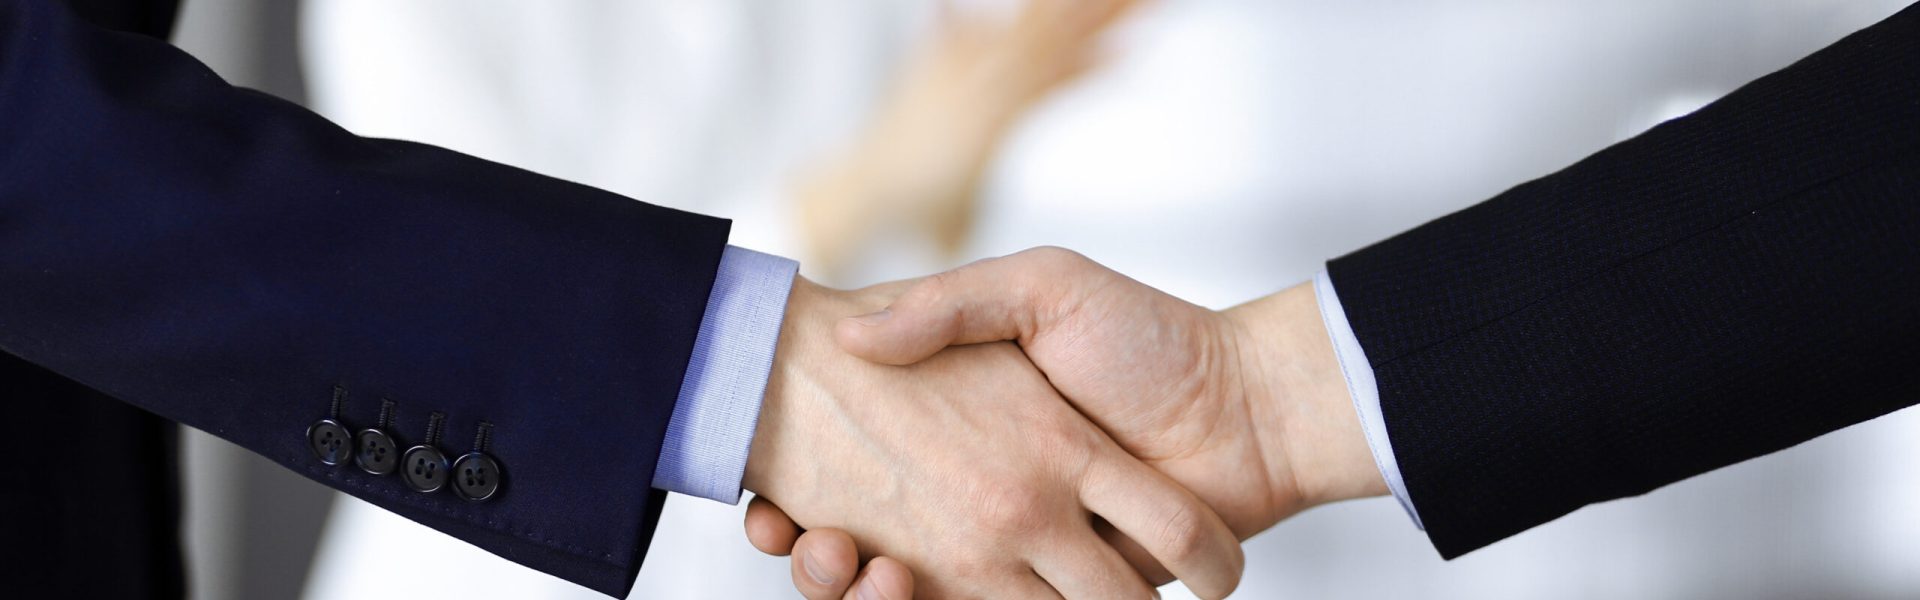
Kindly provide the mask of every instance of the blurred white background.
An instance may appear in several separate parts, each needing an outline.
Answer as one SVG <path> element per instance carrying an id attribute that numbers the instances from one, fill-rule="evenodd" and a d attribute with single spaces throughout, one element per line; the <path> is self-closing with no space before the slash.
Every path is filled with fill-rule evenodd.
<path id="1" fill-rule="evenodd" d="M 1890 0 L 1430 1 L 1156 0 L 1138 8 L 1103 39 L 1103 65 L 1042 100 L 1013 125 L 979 180 L 978 217 L 956 253 L 944 253 L 912 232 L 881 232 L 843 269 L 802 271 L 846 287 L 915 275 L 1036 245 L 1063 245 L 1171 293 L 1208 306 L 1225 307 L 1309 278 L 1324 261 L 1542 175 L 1693 108 L 1891 14 L 1905 3 Z M 795 213 L 795 178 L 858 135 L 913 50 L 939 21 L 928 2 L 879 0 L 566 2 L 329 0 L 302 4 L 296 22 L 308 105 L 360 134 L 430 142 L 662 204 L 735 219 L 734 244 L 801 258 L 810 253 Z M 1627 501 L 1597 505 L 1451 562 L 1441 561 L 1391 498 L 1314 509 L 1251 540 L 1240 597 L 1635 598 L 1920 597 L 1920 413 L 1909 410 Z M 596 594 L 518 566 L 343 496 L 334 504 L 304 589 L 308 598 L 442 597 L 595 598 Z M 743 540 L 739 507 L 677 496 L 668 505 L 633 597 L 793 597 L 785 560 L 761 556 Z M 247 44 L 224 44 L 196 23 L 255 18 L 245 2 L 190 0 L 181 44 L 243 81 Z M 218 534 L 218 519 L 196 518 L 202 597 L 238 597 L 232 547 L 247 536 Z M 1007 15 L 1023 0 L 963 3 L 972 14 Z M 201 487 L 193 498 L 232 498 L 269 491 Z M 420 577 L 421 556 L 443 562 L 437 576 Z M 203 441 L 197 454 L 218 457 L 219 444 Z M 223 467 L 213 457 L 192 465 L 202 472 Z"/>

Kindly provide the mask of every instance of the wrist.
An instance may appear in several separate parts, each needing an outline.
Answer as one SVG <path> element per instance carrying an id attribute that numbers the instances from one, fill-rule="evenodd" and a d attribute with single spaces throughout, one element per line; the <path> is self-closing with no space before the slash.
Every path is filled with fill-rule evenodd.
<path id="1" fill-rule="evenodd" d="M 771 474 L 779 470 L 777 466 L 790 437 L 791 411 L 790 400 L 796 387 L 792 377 L 796 368 L 797 346 L 804 333 L 797 330 L 807 326 L 807 309 L 815 304 L 823 293 L 823 288 L 802 277 L 795 276 L 776 345 L 775 355 L 761 404 L 756 434 L 751 444 L 742 483 L 742 488 L 764 496 L 773 483 Z"/>
<path id="2" fill-rule="evenodd" d="M 761 406 L 757 430 L 749 450 L 741 487 L 756 494 L 772 496 L 806 490 L 827 483 L 808 479 L 818 477 L 817 457 L 807 455 L 828 417 L 835 396 L 829 391 L 834 382 L 846 376 L 846 357 L 832 344 L 832 326 L 837 319 L 879 310 L 891 297 L 870 290 L 844 291 L 823 286 L 795 275 Z"/>
<path id="3" fill-rule="evenodd" d="M 1266 459 L 1270 492 L 1276 500 L 1292 498 L 1293 512 L 1335 501 L 1387 494 L 1386 485 L 1374 461 L 1310 282 L 1222 312 L 1234 341 L 1249 414 L 1255 422 L 1253 430 Z"/>

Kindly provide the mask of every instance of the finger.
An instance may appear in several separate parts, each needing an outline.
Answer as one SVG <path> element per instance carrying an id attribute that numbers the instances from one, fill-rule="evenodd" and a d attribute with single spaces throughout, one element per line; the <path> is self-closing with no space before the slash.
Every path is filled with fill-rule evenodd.
<path id="1" fill-rule="evenodd" d="M 1062 550 L 1035 559 L 1035 571 L 1066 598 L 1081 598 L 1146 599 L 1155 597 L 1154 590 L 1117 551 L 1098 536 L 1089 526 Z"/>
<path id="2" fill-rule="evenodd" d="M 1061 599 L 1062 595 L 1030 568 L 1023 568 L 1016 572 L 1004 573 L 975 572 L 965 577 L 928 577 L 914 581 L 914 591 L 918 597 L 931 598 L 1007 598 L 1030 599 Z M 854 597 L 859 598 L 856 587 Z"/>
<path id="3" fill-rule="evenodd" d="M 1064 600 L 1065 596 L 1035 572 L 1030 572 L 1024 577 L 1018 578 L 1002 589 L 993 589 L 994 596 L 987 596 L 983 594 L 974 594 L 981 597 L 1002 597 L 1041 600 Z"/>
<path id="4" fill-rule="evenodd" d="M 876 557 L 863 568 L 855 583 L 846 593 L 844 597 L 849 600 L 912 600 L 914 591 L 913 576 L 909 568 L 898 561 L 885 557 Z"/>
<path id="5" fill-rule="evenodd" d="M 999 258 L 983 260 L 918 281 L 883 311 L 843 319 L 836 325 L 835 338 L 843 350 L 871 361 L 887 364 L 912 364 L 949 345 L 1008 340 L 1027 342 L 1058 315 L 1070 312 L 1070 302 L 1099 287 L 1093 283 L 1113 273 L 1073 252 L 1055 248 L 1038 248 Z"/>
<path id="6" fill-rule="evenodd" d="M 858 567 L 858 552 L 853 540 L 846 532 L 834 529 L 814 529 L 802 534 L 795 545 L 791 562 L 791 576 L 796 589 L 809 600 L 828 600 L 842 597 L 851 589 Z"/>
<path id="7" fill-rule="evenodd" d="M 1244 563 L 1239 540 L 1219 516 L 1189 492 L 1161 474 L 1129 457 L 1094 461 L 1082 482 L 1081 497 L 1083 504 L 1139 544 L 1198 596 L 1205 598 L 1222 598 L 1238 585 Z"/>
<path id="8" fill-rule="evenodd" d="M 1139 544 L 1116 529 L 1102 518 L 1095 516 L 1094 528 L 1101 538 L 1118 551 L 1150 585 L 1159 586 L 1174 581 L 1175 577 Z"/>
<path id="9" fill-rule="evenodd" d="M 748 540 L 754 547 L 767 554 L 777 556 L 786 556 L 791 552 L 795 543 L 802 534 L 800 527 L 778 507 L 763 497 L 755 496 L 748 504 L 744 520 L 744 526 Z"/>

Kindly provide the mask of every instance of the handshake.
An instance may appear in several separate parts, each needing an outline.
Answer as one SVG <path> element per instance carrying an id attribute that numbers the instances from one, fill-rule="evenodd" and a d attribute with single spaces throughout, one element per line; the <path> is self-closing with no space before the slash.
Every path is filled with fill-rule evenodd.
<path id="1" fill-rule="evenodd" d="M 1007 597 L 1148 598 L 1154 586 L 1178 577 L 1201 597 L 1220 598 L 1235 589 L 1244 566 L 1239 542 L 1313 505 L 1387 493 L 1367 444 L 1310 285 L 1301 285 L 1221 312 L 1176 299 L 1066 250 L 1042 247 L 917 280 L 842 292 L 798 280 L 792 292 L 742 486 L 758 494 L 747 510 L 747 537 L 764 552 L 793 555 L 793 583 L 808 598 Z"/>
<path id="2" fill-rule="evenodd" d="M 0 571 L 0 590 L 22 597 L 182 596 L 170 419 L 221 436 L 310 478 L 501 556 L 611 595 L 631 589 L 667 492 L 720 482 L 715 498 L 751 489 L 747 535 L 763 551 L 792 554 L 793 583 L 810 598 L 1005 597 L 1143 598 L 1174 577 L 1203 598 L 1229 595 L 1242 575 L 1241 541 L 1311 506 L 1392 491 L 1443 558 L 1454 558 L 1597 502 L 1632 496 L 1920 403 L 1920 36 L 1917 5 L 1719 99 L 1540 179 L 1329 262 L 1327 276 L 1218 313 L 1178 300 L 1061 249 L 1037 249 L 916 281 L 841 292 L 790 278 L 784 262 L 770 287 L 789 292 L 777 344 L 754 344 L 751 370 L 662 358 L 698 356 L 719 278 L 774 270 L 727 271 L 727 224 L 411 142 L 358 137 L 284 101 L 229 86 L 178 48 L 89 25 L 55 1 L 0 3 L 0 295 L 0 374 L 13 421 L 82 427 L 14 427 L 7 440 L 20 448 L 55 448 L 80 469 L 30 468 L 0 499 L 17 551 Z M 485 432 L 500 471 L 449 473 L 497 494 L 455 496 L 342 467 L 340 436 L 308 438 L 323 392 L 350 380 L 371 396 L 401 398 L 433 447 L 439 426 Z M 986 97 L 1058 82 L 1002 78 L 999 55 L 950 67 Z M 715 372 L 751 382 L 715 393 L 721 427 L 674 395 Z M 388 564 L 435 587 L 450 579 L 412 552 Z M 883 130 L 880 171 L 925 163 Z M 1060 9 L 1063 27 L 1090 33 L 1124 7 L 1099 13 Z M 927 190 L 970 179 L 985 154 L 966 153 Z M 774 330 L 771 300 L 750 318 L 754 343 Z M 728 443 L 702 471 L 684 444 Z M 898 121 L 949 124 L 948 103 L 933 106 Z M 854 223 L 864 204 L 814 214 L 826 225 Z M 620 443 L 651 459 L 601 462 Z"/>

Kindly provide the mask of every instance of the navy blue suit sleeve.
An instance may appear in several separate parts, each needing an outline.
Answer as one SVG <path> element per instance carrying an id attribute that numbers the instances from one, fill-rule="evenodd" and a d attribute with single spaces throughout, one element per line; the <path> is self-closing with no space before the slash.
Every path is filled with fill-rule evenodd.
<path id="1" fill-rule="evenodd" d="M 0 349 L 131 404 L 233 441 L 313 479 L 511 559 L 611 595 L 625 595 L 641 563 L 664 495 L 649 489 L 655 462 L 726 238 L 728 222 L 663 208 L 425 145 L 357 137 L 290 103 L 229 85 L 185 53 L 153 39 L 95 29 L 48 0 L 9 0 L 0 11 Z M 492 424 L 490 450 L 505 474 L 499 495 L 482 503 L 411 491 L 398 478 L 321 464 L 306 445 L 305 429 L 328 414 L 336 386 L 347 391 L 340 416 L 352 430 L 373 425 L 383 399 L 395 402 L 394 433 L 403 447 L 423 441 L 431 412 L 446 417 L 440 447 L 453 457 L 470 449 L 482 422 Z M 87 423 L 58 423 L 84 444 Z"/>
<path id="2" fill-rule="evenodd" d="M 1458 556 L 1595 502 L 1628 496 L 1786 447 L 1920 402 L 1920 160 L 1920 5 L 1911 7 L 1705 107 L 1490 200 L 1329 263 L 1332 282 L 1374 372 L 1394 456 L 1431 541 L 1445 557 Z"/>

